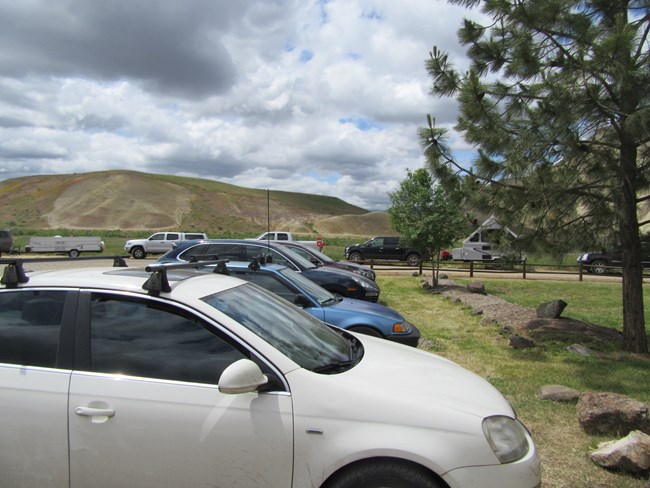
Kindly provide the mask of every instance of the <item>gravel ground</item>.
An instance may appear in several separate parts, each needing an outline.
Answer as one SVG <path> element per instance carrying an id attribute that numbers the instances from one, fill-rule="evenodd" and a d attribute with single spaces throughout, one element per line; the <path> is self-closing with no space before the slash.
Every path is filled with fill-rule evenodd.
<path id="1" fill-rule="evenodd" d="M 460 302 L 465 306 L 470 307 L 473 313 L 482 315 L 482 323 L 494 323 L 500 325 L 503 334 L 506 326 L 511 329 L 505 335 L 518 335 L 541 341 L 550 340 L 565 342 L 569 345 L 576 341 L 587 342 L 592 345 L 600 343 L 604 344 L 614 341 L 622 341 L 622 336 L 620 332 L 610 328 L 584 322 L 568 317 L 561 317 L 556 319 L 538 318 L 536 310 L 507 302 L 500 298 L 488 294 L 472 293 L 468 291 L 467 287 L 455 283 L 451 280 L 440 280 L 440 286 L 434 291 L 451 300 Z"/>

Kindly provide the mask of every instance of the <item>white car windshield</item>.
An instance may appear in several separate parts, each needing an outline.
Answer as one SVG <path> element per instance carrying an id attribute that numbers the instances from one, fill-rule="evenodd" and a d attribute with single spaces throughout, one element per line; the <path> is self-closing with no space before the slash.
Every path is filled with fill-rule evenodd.
<path id="1" fill-rule="evenodd" d="M 302 367 L 316 372 L 329 373 L 341 371 L 354 365 L 359 360 L 361 347 L 352 336 L 343 337 L 342 333 L 334 330 L 315 318 L 263 289 L 249 283 L 218 293 L 202 297 L 201 300 L 235 320 L 256 334 Z"/>

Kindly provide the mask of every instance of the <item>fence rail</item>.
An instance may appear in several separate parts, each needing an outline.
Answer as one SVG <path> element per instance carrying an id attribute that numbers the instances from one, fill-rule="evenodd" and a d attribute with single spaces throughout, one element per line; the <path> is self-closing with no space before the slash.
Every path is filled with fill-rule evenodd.
<path id="1" fill-rule="evenodd" d="M 532 263 L 522 260 L 522 261 L 499 264 L 493 262 L 475 261 L 452 262 L 451 266 L 442 263 L 451 263 L 447 261 L 441 263 L 440 272 L 468 273 L 469 277 L 474 277 L 475 273 L 482 273 L 520 275 L 521 279 L 526 279 L 529 274 L 548 275 L 557 275 L 576 276 L 579 281 L 583 281 L 585 275 L 592 276 L 621 276 L 622 267 L 618 266 L 612 266 L 604 267 L 607 272 L 603 274 L 590 273 L 590 266 L 581 264 L 571 265 L 563 265 Z M 421 275 L 424 269 L 431 269 L 431 262 L 424 262 L 417 266 L 408 266 L 401 262 L 391 261 L 368 260 L 363 263 L 375 270 L 393 270 L 416 271 Z M 644 269 L 643 278 L 650 278 L 650 269 Z"/>

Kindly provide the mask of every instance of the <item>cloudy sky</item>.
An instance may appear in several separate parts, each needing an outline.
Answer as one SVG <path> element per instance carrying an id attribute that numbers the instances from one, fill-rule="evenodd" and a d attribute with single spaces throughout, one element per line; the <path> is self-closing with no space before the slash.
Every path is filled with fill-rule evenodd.
<path id="1" fill-rule="evenodd" d="M 408 169 L 415 170 L 424 164 L 416 132 L 430 112 L 441 126 L 453 126 L 458 112 L 453 100 L 432 98 L 424 63 L 433 45 L 441 47 L 462 63 L 463 51 L 457 43 L 457 28 L 470 13 L 439 0 L 6 0 L 0 0 L 0 180 L 27 175 L 69 173 L 121 169 L 213 179 L 246 187 L 303 192 L 333 196 L 370 210 L 385 210 L 389 205 L 388 192 L 396 189 Z M 458 159 L 471 153 L 459 138 L 453 138 Z"/>

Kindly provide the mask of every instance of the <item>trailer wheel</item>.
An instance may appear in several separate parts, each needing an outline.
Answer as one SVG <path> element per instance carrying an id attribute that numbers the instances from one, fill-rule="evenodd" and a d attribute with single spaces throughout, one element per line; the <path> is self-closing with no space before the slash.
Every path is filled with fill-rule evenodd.
<path id="1" fill-rule="evenodd" d="M 70 249 L 68 253 L 69 257 L 74 258 L 78 257 L 80 253 L 79 250 L 75 249 Z"/>

